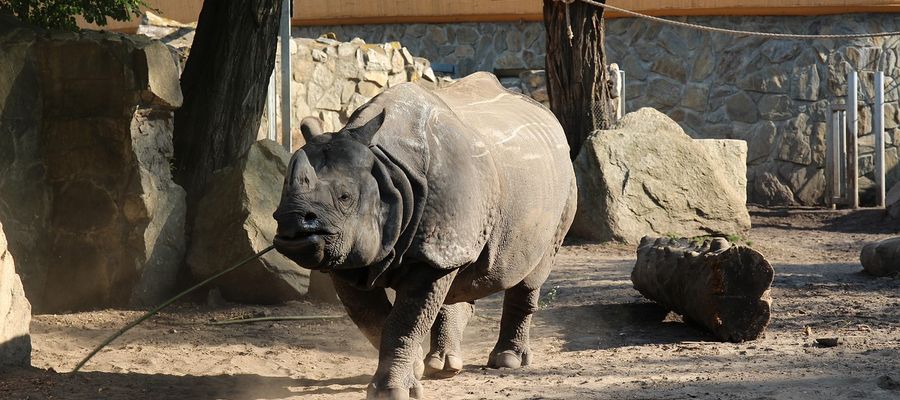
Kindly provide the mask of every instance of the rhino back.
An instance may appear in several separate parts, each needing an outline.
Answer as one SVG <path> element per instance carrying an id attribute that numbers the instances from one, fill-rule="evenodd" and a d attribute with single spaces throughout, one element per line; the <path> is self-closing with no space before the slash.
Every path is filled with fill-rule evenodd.
<path id="1" fill-rule="evenodd" d="M 562 128 L 551 111 L 529 98 L 505 90 L 492 74 L 478 73 L 465 78 L 448 87 L 434 92 L 471 130 L 470 156 L 474 158 L 490 157 L 496 169 L 500 186 L 499 200 L 500 218 L 496 223 L 486 250 L 491 253 L 487 263 L 460 275 L 465 281 L 470 276 L 475 293 L 481 290 L 476 286 L 487 288 L 494 285 L 509 286 L 524 278 L 558 240 L 557 236 L 566 232 L 572 216 L 565 215 L 573 202 L 574 172 L 569 156 L 569 148 Z"/>

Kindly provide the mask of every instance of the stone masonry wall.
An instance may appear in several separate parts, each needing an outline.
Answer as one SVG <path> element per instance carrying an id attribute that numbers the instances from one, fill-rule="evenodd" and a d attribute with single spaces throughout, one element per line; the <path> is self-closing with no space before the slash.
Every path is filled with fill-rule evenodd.
<path id="1" fill-rule="evenodd" d="M 886 166 L 888 186 L 900 180 L 897 145 L 900 138 L 898 107 L 900 72 L 897 67 L 900 37 L 857 40 L 819 40 L 815 41 L 773 40 L 717 34 L 670 27 L 635 19 L 608 20 L 607 45 L 608 61 L 618 63 L 626 73 L 625 85 L 626 109 L 633 110 L 647 106 L 659 109 L 680 123 L 695 138 L 718 138 L 747 140 L 749 147 L 748 163 L 749 201 L 763 204 L 824 205 L 824 177 L 827 104 L 842 103 L 846 92 L 846 75 L 850 68 L 860 71 L 860 106 L 859 114 L 861 185 L 863 189 L 872 186 L 874 141 L 871 129 L 871 103 L 874 97 L 873 72 L 879 68 L 886 71 L 886 119 L 887 139 Z M 755 31 L 815 34 L 900 31 L 900 18 L 890 14 L 856 14 L 812 17 L 696 17 L 683 19 L 693 23 Z"/>
<path id="2" fill-rule="evenodd" d="M 626 112 L 648 106 L 667 113 L 695 138 L 739 139 L 748 141 L 748 189 L 750 202 L 778 205 L 824 203 L 825 112 L 828 102 L 841 102 L 846 90 L 846 71 L 851 67 L 859 70 L 862 90 L 861 105 L 873 99 L 872 71 L 880 67 L 886 71 L 886 109 L 888 185 L 900 181 L 897 145 L 900 141 L 900 115 L 897 60 L 900 55 L 900 37 L 845 41 L 824 40 L 820 41 L 769 40 L 692 31 L 629 18 L 607 20 L 607 55 L 609 63 L 618 63 L 626 72 Z M 456 64 L 459 75 L 501 69 L 544 69 L 546 39 L 542 22 L 482 23 L 295 27 L 294 36 L 314 37 L 331 32 L 341 39 L 360 37 L 370 42 L 401 41 L 414 53 L 436 63 Z M 895 14 L 855 14 L 807 17 L 693 17 L 680 19 L 702 24 L 757 31 L 807 33 L 844 33 L 900 31 L 900 18 Z M 870 107 L 860 107 L 861 188 L 873 186 L 871 115 Z M 508 88 L 517 88 L 545 102 L 546 90 L 532 83 L 544 80 L 540 74 L 524 73 L 522 77 L 501 79 Z"/>
<path id="3" fill-rule="evenodd" d="M 397 42 L 370 44 L 356 37 L 349 42 L 341 42 L 327 38 L 295 38 L 291 40 L 292 132 L 292 143 L 294 150 L 305 143 L 299 129 L 301 120 L 311 116 L 321 118 L 325 132 L 337 131 L 345 125 L 353 112 L 385 89 L 405 82 L 426 81 L 436 83 L 438 79 L 431 70 L 429 61 L 412 55 L 409 50 Z M 280 66 L 276 65 L 276 130 L 280 142 L 281 120 L 280 103 L 281 99 Z M 258 136 L 261 140 L 267 136 L 267 118 L 264 112 Z"/>
<path id="4" fill-rule="evenodd" d="M 543 69 L 546 49 L 545 30 L 541 22 L 504 22 L 500 23 L 413 24 L 395 24 L 294 27 L 293 36 L 314 38 L 327 33 L 334 33 L 339 40 L 349 40 L 357 36 L 370 43 L 378 43 L 398 41 L 408 47 L 409 51 L 434 63 L 443 63 L 457 65 L 459 77 L 479 71 L 487 71 L 492 72 L 496 69 Z"/>

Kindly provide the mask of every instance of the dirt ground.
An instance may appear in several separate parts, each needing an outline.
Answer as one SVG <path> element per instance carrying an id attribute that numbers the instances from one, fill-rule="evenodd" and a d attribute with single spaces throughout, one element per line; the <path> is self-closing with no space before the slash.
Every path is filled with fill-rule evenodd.
<path id="1" fill-rule="evenodd" d="M 493 296 L 476 304 L 477 315 L 467 329 L 464 371 L 454 379 L 423 381 L 428 399 L 900 399 L 900 278 L 872 278 L 862 274 L 857 257 L 863 243 L 888 237 L 900 230 L 900 223 L 885 221 L 879 211 L 849 213 L 806 210 L 753 210 L 754 228 L 747 239 L 775 265 L 773 318 L 764 338 L 743 344 L 720 343 L 642 298 L 632 287 L 629 277 L 634 261 L 633 247 L 569 244 L 562 250 L 557 266 L 543 290 L 542 310 L 537 313 L 532 334 L 533 366 L 518 370 L 491 370 L 483 367 L 497 334 L 500 296 Z M 207 322 L 251 315 L 342 315 L 342 308 L 299 302 L 277 307 L 179 305 L 125 335 L 90 362 L 82 373 L 67 373 L 97 343 L 141 312 L 110 310 L 69 315 L 36 315 L 33 324 L 33 369 L 8 371 L 0 375 L 0 399 L 359 399 L 365 397 L 365 387 L 376 366 L 376 354 L 347 317 L 329 320 L 277 322 L 216 326 Z M 820 337 L 839 337 L 843 343 L 833 348 L 818 347 L 814 340 Z"/>

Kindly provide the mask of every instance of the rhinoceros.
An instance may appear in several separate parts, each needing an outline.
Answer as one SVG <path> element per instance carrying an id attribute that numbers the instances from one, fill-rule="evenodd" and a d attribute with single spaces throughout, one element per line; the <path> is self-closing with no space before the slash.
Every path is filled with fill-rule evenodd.
<path id="1" fill-rule="evenodd" d="M 576 185 L 567 142 L 560 124 L 549 110 L 531 99 L 505 90 L 491 73 L 476 73 L 434 91 L 411 82 L 387 89 L 355 112 L 341 131 L 312 137 L 290 160 L 280 203 L 274 214 L 278 224 L 274 248 L 303 267 L 328 272 L 349 316 L 379 352 L 379 364 L 366 393 L 368 398 L 420 398 L 423 392 L 419 379 L 424 372 L 435 377 L 450 377 L 462 368 L 460 341 L 475 300 L 505 290 L 499 337 L 488 358 L 488 367 L 517 368 L 533 361 L 528 342 L 531 318 L 538 306 L 539 289 L 550 273 L 554 258 L 572 222 L 576 206 Z M 419 342 L 431 331 L 431 349 L 423 360 Z M 397 297 L 391 302 L 383 288 L 394 288 Z"/>

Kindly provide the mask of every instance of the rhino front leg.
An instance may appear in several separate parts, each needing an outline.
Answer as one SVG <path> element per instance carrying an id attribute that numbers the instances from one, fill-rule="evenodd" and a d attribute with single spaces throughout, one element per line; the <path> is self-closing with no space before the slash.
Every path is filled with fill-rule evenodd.
<path id="1" fill-rule="evenodd" d="M 531 364 L 531 357 L 529 343 L 529 334 L 532 315 L 538 308 L 539 288 L 531 288 L 523 282 L 505 291 L 499 338 L 489 357 L 488 366 L 492 368 L 517 368 Z"/>
<path id="2" fill-rule="evenodd" d="M 425 334 L 429 332 L 440 310 L 455 275 L 456 271 L 437 270 L 429 266 L 420 265 L 411 267 L 403 276 L 402 281 L 395 287 L 397 294 L 393 307 L 384 324 L 381 337 L 378 368 L 368 388 L 367 399 L 397 399 L 422 398 L 422 387 L 417 378 L 414 369 L 416 362 L 421 362 L 420 344 Z"/>
<path id="3" fill-rule="evenodd" d="M 431 331 L 431 346 L 429 354 L 425 357 L 425 376 L 437 378 L 448 378 L 454 376 L 460 372 L 463 366 L 461 344 L 465 328 L 469 319 L 474 314 L 474 303 L 461 302 L 442 306 Z"/>
<path id="4" fill-rule="evenodd" d="M 385 290 L 376 288 L 372 290 L 361 290 L 353 287 L 341 279 L 332 277 L 335 289 L 349 316 L 377 351 L 380 347 L 383 327 L 391 311 L 392 306 Z M 423 361 L 420 356 L 414 366 L 414 373 L 417 378 L 422 378 L 425 369 Z M 420 345 L 417 353 L 423 354 Z"/>

